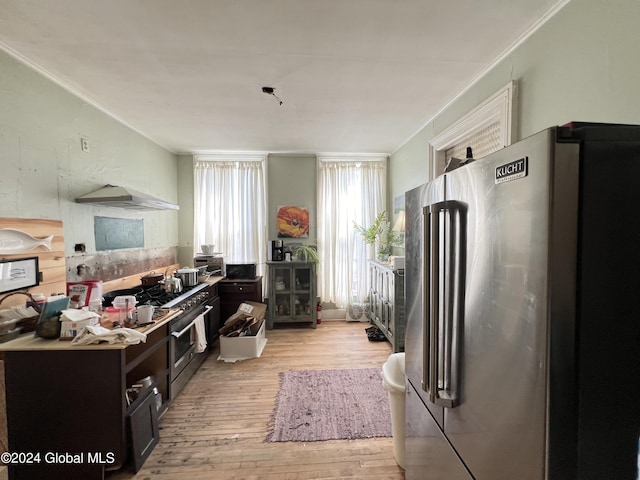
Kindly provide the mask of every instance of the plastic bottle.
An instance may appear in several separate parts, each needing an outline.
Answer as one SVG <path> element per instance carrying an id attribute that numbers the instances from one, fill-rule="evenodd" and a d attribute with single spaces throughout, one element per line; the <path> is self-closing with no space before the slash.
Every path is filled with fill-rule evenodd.
<path id="1" fill-rule="evenodd" d="M 317 324 L 321 324 L 322 322 L 322 307 L 320 302 L 318 302 L 317 305 Z"/>

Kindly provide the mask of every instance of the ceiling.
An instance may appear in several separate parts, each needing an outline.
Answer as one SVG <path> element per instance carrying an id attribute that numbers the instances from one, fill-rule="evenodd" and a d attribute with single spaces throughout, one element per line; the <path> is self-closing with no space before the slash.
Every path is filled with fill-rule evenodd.
<path id="1" fill-rule="evenodd" d="M 184 2 L 174 0 L 0 0 L 0 46 L 95 106 L 174 153 L 228 150 L 307 153 L 330 152 L 393 153 L 515 44 L 552 15 L 567 0 L 191 0 Z M 272 87 L 278 98 L 262 92 L 263 86 Z"/>

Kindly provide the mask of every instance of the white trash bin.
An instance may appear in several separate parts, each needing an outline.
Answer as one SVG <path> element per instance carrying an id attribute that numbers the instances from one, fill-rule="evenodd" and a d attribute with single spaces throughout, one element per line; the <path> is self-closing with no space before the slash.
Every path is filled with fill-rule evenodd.
<path id="1" fill-rule="evenodd" d="M 390 407 L 392 428 L 392 433 L 394 445 L 394 454 L 397 464 L 404 469 L 405 451 L 405 440 L 404 436 L 405 428 L 405 352 L 390 354 L 388 360 L 382 365 L 383 386 L 388 391 Z"/>

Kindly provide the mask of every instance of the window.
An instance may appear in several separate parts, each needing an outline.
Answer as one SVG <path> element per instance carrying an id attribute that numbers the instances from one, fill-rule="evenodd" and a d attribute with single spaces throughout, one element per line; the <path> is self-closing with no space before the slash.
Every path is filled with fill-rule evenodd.
<path id="1" fill-rule="evenodd" d="M 345 308 L 354 301 L 359 302 L 365 299 L 368 293 L 368 259 L 373 258 L 373 247 L 366 245 L 359 234 L 354 229 L 354 222 L 360 225 L 370 225 L 380 211 L 385 210 L 387 157 L 363 155 L 337 156 L 319 155 L 318 160 L 319 171 L 318 178 L 318 246 L 321 262 L 318 291 L 322 301 L 332 302 L 339 308 Z"/>
<path id="2" fill-rule="evenodd" d="M 516 89 L 516 83 L 512 81 L 506 86 L 459 121 L 430 142 L 430 167 L 429 178 L 432 179 L 444 172 L 445 165 L 451 157 L 460 158 L 466 158 L 466 146 L 472 146 L 473 158 L 481 158 L 486 155 L 511 144 L 514 138 L 514 128 Z"/>
<path id="3" fill-rule="evenodd" d="M 224 253 L 226 263 L 257 263 L 257 275 L 263 275 L 267 240 L 266 223 L 266 198 L 265 171 L 266 155 L 244 154 L 196 155 L 194 161 L 194 245 L 197 250 L 201 244 L 215 244 L 215 250 Z"/>

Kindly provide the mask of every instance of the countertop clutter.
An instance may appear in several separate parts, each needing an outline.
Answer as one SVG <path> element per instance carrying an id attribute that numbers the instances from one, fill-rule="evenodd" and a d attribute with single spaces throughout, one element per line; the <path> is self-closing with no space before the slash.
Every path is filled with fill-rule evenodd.
<path id="1" fill-rule="evenodd" d="M 103 343 L 86 345 L 73 343 L 69 341 L 49 340 L 34 336 L 33 333 L 21 334 L 18 338 L 5 343 L 0 344 L 0 351 L 17 351 L 40 350 L 53 350 L 88 349 L 92 350 L 111 349 L 123 349 L 129 346 L 129 344 L 123 343 Z M 164 326 L 181 312 L 177 309 L 161 309 L 164 313 L 163 316 L 155 320 L 153 324 L 136 329 L 138 331 L 147 335 Z"/>
<path id="2" fill-rule="evenodd" d="M 179 302 L 168 308 L 156 305 L 150 321 L 127 324 L 122 317 L 123 312 L 129 312 L 132 317 L 137 316 L 136 307 L 123 308 L 119 305 L 113 305 L 110 300 L 107 306 L 103 309 L 99 324 L 109 329 L 113 328 L 114 323 L 118 322 L 121 326 L 131 328 L 146 335 L 164 326 L 182 312 L 182 306 Z M 116 348 L 127 348 L 127 343 L 109 343 L 105 342 L 96 344 L 81 344 L 72 342 L 73 336 L 62 335 L 54 341 L 36 336 L 32 332 L 24 333 L 18 331 L 4 342 L 0 343 L 0 351 L 19 350 L 39 350 L 44 349 L 59 350 L 85 348 L 93 349 Z M 157 288 L 154 292 L 153 286 L 145 289 L 135 287 L 121 292 L 141 292 L 141 302 L 150 303 L 152 299 L 160 298 Z M 224 278 L 219 276 L 212 276 L 200 283 L 212 286 L 216 285 Z M 178 294 L 161 299 L 170 302 L 178 298 Z M 112 301 L 118 298 L 128 297 L 128 295 L 122 295 L 118 297 L 113 297 Z M 117 292 L 105 292 L 105 298 L 110 295 Z M 131 300 L 131 304 L 135 305 L 135 300 Z M 27 308 L 21 306 L 16 308 Z M 0 334 L 4 333 L 0 329 Z M 75 334 L 79 333 L 80 329 Z"/>

